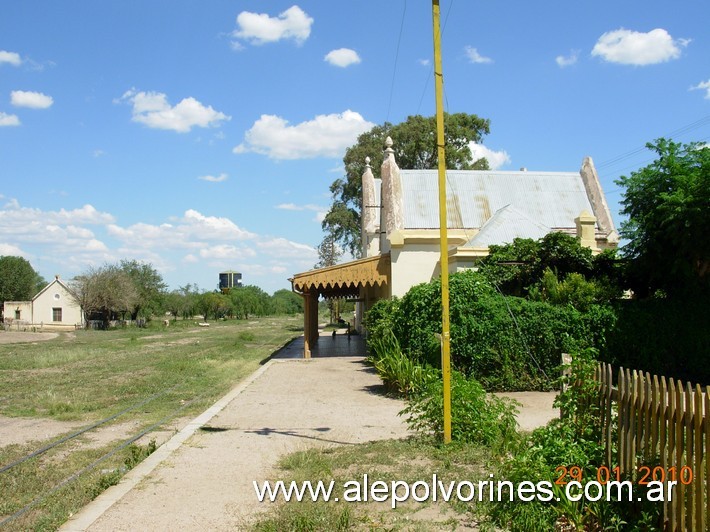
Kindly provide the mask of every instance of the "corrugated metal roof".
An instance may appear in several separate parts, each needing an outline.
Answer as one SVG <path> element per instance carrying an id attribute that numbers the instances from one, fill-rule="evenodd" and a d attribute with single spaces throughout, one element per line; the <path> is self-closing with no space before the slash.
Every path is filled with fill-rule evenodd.
<path id="1" fill-rule="evenodd" d="M 574 220 L 584 210 L 594 213 L 579 172 L 487 171 L 448 170 L 447 175 L 447 207 L 450 228 L 481 228 L 496 211 L 510 204 L 530 219 L 551 228 L 575 228 Z M 438 228 L 438 174 L 436 170 L 401 170 L 405 229 Z"/>
<path id="2" fill-rule="evenodd" d="M 513 242 L 514 238 L 529 238 L 535 240 L 540 239 L 550 232 L 551 228 L 532 219 L 511 205 L 506 205 L 500 209 L 483 225 L 478 234 L 469 241 L 464 247 L 488 247 L 494 244 L 499 245 Z"/>

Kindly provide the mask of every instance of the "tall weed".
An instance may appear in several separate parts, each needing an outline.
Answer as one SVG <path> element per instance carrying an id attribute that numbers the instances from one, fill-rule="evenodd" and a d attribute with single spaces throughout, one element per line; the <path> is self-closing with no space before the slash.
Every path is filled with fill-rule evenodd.
<path id="1" fill-rule="evenodd" d="M 480 443 L 498 451 L 505 451 L 515 447 L 519 439 L 515 416 L 517 411 L 512 401 L 487 394 L 479 382 L 472 378 L 468 378 L 459 372 L 453 371 L 451 379 L 451 419 L 453 440 L 468 443 Z M 402 413 L 407 416 L 407 423 L 418 432 L 431 435 L 441 440 L 443 434 L 443 380 L 439 378 L 428 381 L 420 394 L 413 397 Z"/>

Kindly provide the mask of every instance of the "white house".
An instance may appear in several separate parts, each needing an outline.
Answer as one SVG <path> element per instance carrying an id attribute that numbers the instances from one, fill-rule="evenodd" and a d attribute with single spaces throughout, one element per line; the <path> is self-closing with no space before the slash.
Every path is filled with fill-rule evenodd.
<path id="1" fill-rule="evenodd" d="M 29 301 L 8 301 L 4 303 L 4 319 L 6 323 L 13 325 L 39 327 L 52 329 L 75 328 L 84 324 L 84 315 L 79 301 L 74 293 L 58 276 Z"/>
<path id="2" fill-rule="evenodd" d="M 305 356 L 309 355 L 310 343 L 317 340 L 317 302 L 319 297 L 351 297 L 359 301 L 355 327 L 361 329 L 360 317 L 377 299 L 403 295 L 415 285 L 440 276 L 440 243 L 438 201 L 438 170 L 400 170 L 395 160 L 392 142 L 388 137 L 379 179 L 375 177 L 368 162 L 362 181 L 362 259 L 339 265 L 297 274 L 291 279 L 293 289 L 305 297 Z M 539 239 L 550 232 L 557 231 L 574 235 L 595 253 L 618 246 L 618 238 L 607 203 L 591 158 L 586 158 L 580 171 L 569 172 L 446 170 L 449 272 L 475 267 L 476 261 L 487 255 L 490 245 L 510 243 L 516 238 Z"/>

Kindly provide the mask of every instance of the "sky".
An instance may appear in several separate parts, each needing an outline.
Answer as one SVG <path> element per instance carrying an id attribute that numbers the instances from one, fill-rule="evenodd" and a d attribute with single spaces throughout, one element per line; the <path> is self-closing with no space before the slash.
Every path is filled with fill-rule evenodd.
<path id="1" fill-rule="evenodd" d="M 172 290 L 189 283 L 207 291 L 217 288 L 219 271 L 239 270 L 245 284 L 256 284 L 268 292 L 290 287 L 289 276 L 313 268 L 322 236 L 321 221 L 331 202 L 329 184 L 343 175 L 342 156 L 358 135 L 384 122 L 399 123 L 411 115 L 434 115 L 432 12 L 431 3 L 400 0 L 379 1 L 151 0 L 132 1 L 54 0 L 6 0 L 0 7 L 0 255 L 22 255 L 48 280 L 59 274 L 64 280 L 101 265 L 127 259 L 151 263 Z M 593 157 L 617 227 L 623 191 L 614 181 L 654 160 L 644 144 L 659 137 L 706 142 L 710 137 L 710 3 L 705 0 L 611 2 L 441 0 L 443 69 L 446 112 L 475 114 L 491 120 L 491 131 L 473 151 L 501 170 L 575 171 L 587 155 Z"/>

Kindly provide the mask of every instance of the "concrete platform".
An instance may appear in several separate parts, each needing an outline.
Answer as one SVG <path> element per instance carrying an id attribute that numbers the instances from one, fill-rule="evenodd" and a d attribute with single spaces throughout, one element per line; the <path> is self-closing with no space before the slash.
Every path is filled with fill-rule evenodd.
<path id="1" fill-rule="evenodd" d="M 319 338 L 311 348 L 311 358 L 317 358 L 340 357 L 363 357 L 367 356 L 367 349 L 365 341 L 363 337 L 359 335 L 352 335 L 348 338 L 345 328 L 337 331 L 334 337 L 330 331 L 322 332 Z M 304 337 L 301 336 L 290 343 L 272 356 L 273 359 L 286 359 L 303 358 L 304 342 Z"/>

